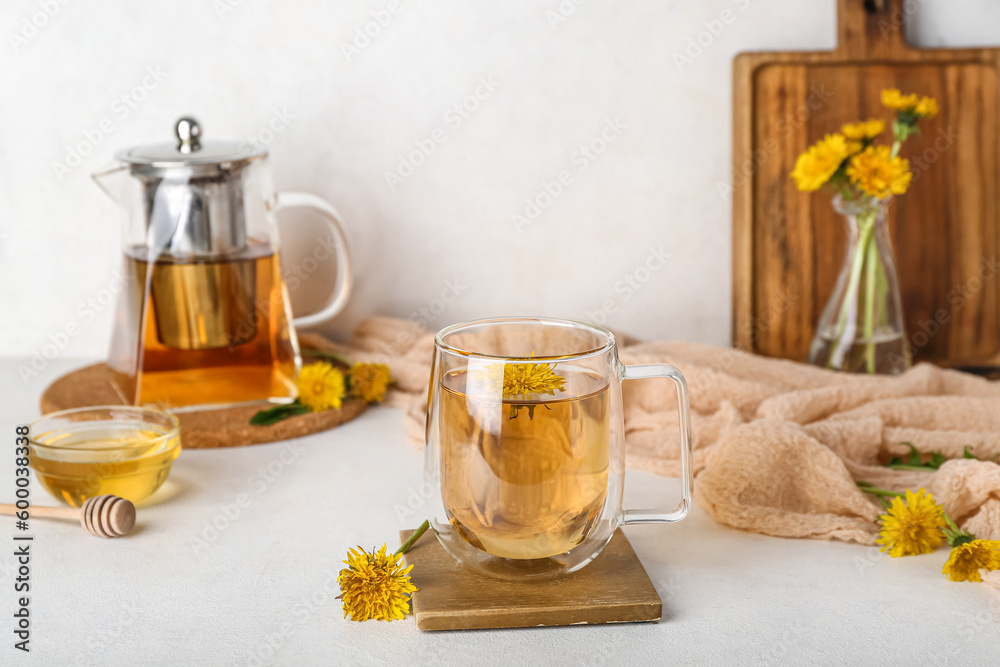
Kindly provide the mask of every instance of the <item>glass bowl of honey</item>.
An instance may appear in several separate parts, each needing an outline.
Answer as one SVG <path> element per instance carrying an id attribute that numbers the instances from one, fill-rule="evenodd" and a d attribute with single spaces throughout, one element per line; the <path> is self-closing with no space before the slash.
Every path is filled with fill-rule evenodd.
<path id="1" fill-rule="evenodd" d="M 174 461 L 181 452 L 180 425 L 176 417 L 157 409 L 127 406 L 96 406 L 68 410 L 46 414 L 29 425 L 29 444 L 30 464 L 42 486 L 53 496 L 72 507 L 80 507 L 89 497 L 113 494 L 137 503 L 151 496 L 167 479 Z"/>

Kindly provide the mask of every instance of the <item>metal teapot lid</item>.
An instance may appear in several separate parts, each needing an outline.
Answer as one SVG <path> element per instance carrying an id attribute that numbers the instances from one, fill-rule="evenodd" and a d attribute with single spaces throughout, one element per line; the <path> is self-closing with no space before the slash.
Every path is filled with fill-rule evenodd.
<path id="1" fill-rule="evenodd" d="M 175 125 L 176 142 L 170 143 L 149 144 L 121 150 L 116 153 L 117 158 L 145 172 L 176 169 L 189 169 L 199 172 L 216 172 L 222 170 L 240 169 L 249 161 L 268 154 L 265 149 L 257 149 L 245 142 L 219 140 L 203 141 L 201 125 L 192 117 L 181 117 Z"/>

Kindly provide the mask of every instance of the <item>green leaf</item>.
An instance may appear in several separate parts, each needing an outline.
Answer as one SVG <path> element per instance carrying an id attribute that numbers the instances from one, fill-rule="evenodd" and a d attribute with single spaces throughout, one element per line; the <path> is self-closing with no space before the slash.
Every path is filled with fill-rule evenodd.
<path id="1" fill-rule="evenodd" d="M 904 462 L 903 457 L 893 457 L 885 467 L 900 470 L 931 471 L 938 470 L 942 464 L 946 462 L 947 458 L 939 451 L 932 453 L 930 459 L 926 462 L 922 461 L 922 456 L 915 446 L 908 442 L 902 442 L 899 444 L 906 445 L 910 450 L 909 454 Z"/>
<path id="2" fill-rule="evenodd" d="M 306 414 L 310 409 L 297 401 L 288 404 L 276 406 L 268 409 L 257 412 L 250 420 L 250 425 L 264 426 L 271 425 L 295 415 Z"/>
<path id="3" fill-rule="evenodd" d="M 900 466 L 904 465 L 909 466 L 920 466 L 922 463 L 919 451 L 910 442 L 901 442 L 900 445 L 906 445 L 910 450 L 908 458 L 906 462 L 900 457 L 893 457 L 887 466 Z"/>
<path id="4" fill-rule="evenodd" d="M 947 457 L 946 459 L 940 451 L 932 453 L 930 461 L 926 465 L 936 470 L 940 468 L 941 465 L 947 461 Z"/>

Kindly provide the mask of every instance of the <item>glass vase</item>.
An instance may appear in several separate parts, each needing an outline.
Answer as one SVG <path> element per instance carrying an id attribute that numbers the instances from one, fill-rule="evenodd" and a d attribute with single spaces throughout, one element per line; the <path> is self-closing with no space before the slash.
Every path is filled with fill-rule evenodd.
<path id="1" fill-rule="evenodd" d="M 844 260 L 833 292 L 822 314 L 810 349 L 809 363 L 836 370 L 874 374 L 899 374 L 912 365 L 904 328 L 902 307 L 892 247 L 887 224 L 887 211 L 890 199 L 866 198 L 846 201 L 839 193 L 833 200 L 834 209 L 845 217 L 849 238 Z"/>

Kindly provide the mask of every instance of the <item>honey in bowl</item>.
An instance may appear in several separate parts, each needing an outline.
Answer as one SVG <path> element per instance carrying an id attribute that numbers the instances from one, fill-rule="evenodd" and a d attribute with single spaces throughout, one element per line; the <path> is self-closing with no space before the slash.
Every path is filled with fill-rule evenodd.
<path id="1" fill-rule="evenodd" d="M 73 507 L 80 507 L 89 497 L 113 494 L 137 503 L 151 496 L 165 481 L 181 449 L 179 427 L 176 418 L 161 411 L 138 407 L 110 406 L 69 410 L 46 415 L 30 425 L 30 464 L 42 486 L 54 497 Z"/>

